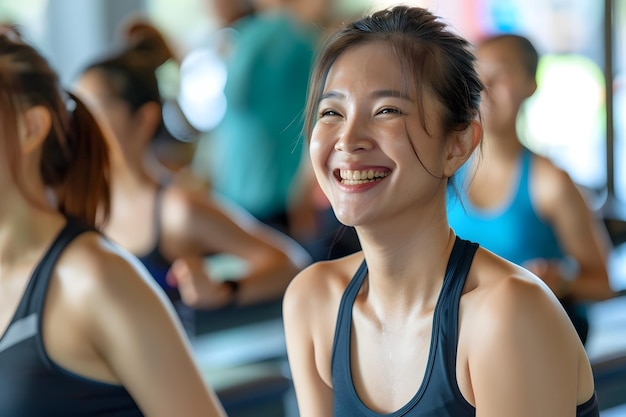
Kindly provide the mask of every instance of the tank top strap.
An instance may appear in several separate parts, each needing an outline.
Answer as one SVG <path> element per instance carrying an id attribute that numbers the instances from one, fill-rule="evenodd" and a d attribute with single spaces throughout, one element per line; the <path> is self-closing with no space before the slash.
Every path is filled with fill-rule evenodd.
<path id="1" fill-rule="evenodd" d="M 352 319 L 352 307 L 368 271 L 366 262 L 364 259 L 360 266 L 348 285 L 343 294 L 339 307 L 334 338 L 331 365 L 333 369 L 333 374 L 338 375 L 344 375 L 349 377 L 350 373 L 349 369 L 350 363 L 350 343 Z M 341 372 L 334 373 L 336 367 Z"/>
<path id="2" fill-rule="evenodd" d="M 92 227 L 86 225 L 74 218 L 68 217 L 65 225 L 57 235 L 33 271 L 31 278 L 16 312 L 15 319 L 21 318 L 33 313 L 40 313 L 43 307 L 47 292 L 47 288 L 53 272 L 56 263 L 63 251 L 77 236 L 87 231 L 95 231 Z"/>
<path id="3" fill-rule="evenodd" d="M 154 217 L 153 220 L 153 225 L 155 232 L 156 239 L 155 248 L 158 248 L 161 240 L 162 226 L 161 222 L 162 218 L 162 205 L 163 195 L 165 190 L 165 186 L 163 184 L 159 184 L 155 196 L 155 200 L 153 212 Z"/>
<path id="4" fill-rule="evenodd" d="M 473 259 L 479 244 L 456 237 L 455 247 L 450 257 L 449 265 L 444 282 L 440 304 L 436 307 L 440 310 L 436 313 L 439 317 L 439 322 L 438 324 L 440 336 L 438 340 L 442 344 L 441 348 L 446 359 L 448 377 L 450 381 L 456 381 L 456 363 L 458 340 L 458 334 L 459 312 L 460 300 Z"/>
<path id="5" fill-rule="evenodd" d="M 449 257 L 442 287 L 442 298 L 444 299 L 450 296 L 456 296 L 455 292 L 459 291 L 459 285 L 462 289 L 464 282 L 460 283 L 459 281 L 464 281 L 467 270 L 463 270 L 467 266 L 468 268 L 473 258 L 473 255 L 478 245 L 456 236 L 452 251 Z M 468 251 L 471 252 L 468 260 Z M 472 245 L 474 248 L 472 251 Z"/>

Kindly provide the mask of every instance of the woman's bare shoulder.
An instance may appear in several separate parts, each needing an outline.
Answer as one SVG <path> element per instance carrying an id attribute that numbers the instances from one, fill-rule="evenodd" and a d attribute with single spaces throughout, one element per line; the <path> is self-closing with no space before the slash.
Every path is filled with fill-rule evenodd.
<path id="1" fill-rule="evenodd" d="M 480 298 L 482 302 L 488 301 L 492 298 L 499 299 L 506 294 L 500 294 L 500 292 L 508 293 L 509 290 L 514 290 L 509 296 L 516 296 L 518 287 L 526 287 L 534 289 L 530 292 L 537 292 L 536 296 L 544 297 L 550 297 L 551 292 L 547 286 L 536 276 L 529 271 L 503 258 L 484 248 L 479 247 L 475 255 L 468 277 L 465 292 L 475 298 Z"/>
<path id="2" fill-rule="evenodd" d="M 479 328 L 490 328 L 501 337 L 510 337 L 517 332 L 518 336 L 531 337 L 549 328 L 553 332 L 558 331 L 569 335 L 573 340 L 577 337 L 560 303 L 549 288 L 536 276 L 527 270 L 504 259 L 484 249 L 480 248 L 477 252 L 472 266 L 462 301 L 465 306 L 467 324 Z"/>
<path id="3" fill-rule="evenodd" d="M 542 200 L 544 200 L 552 204 L 556 204 L 564 199 L 570 199 L 571 194 L 577 191 L 575 183 L 567 172 L 563 169 L 559 167 L 552 161 L 544 156 L 534 155 L 533 157 L 534 165 L 532 179 L 532 186 L 534 196 Z"/>
<path id="4" fill-rule="evenodd" d="M 138 259 L 127 251 L 97 232 L 86 232 L 76 238 L 66 249 L 61 256 L 57 264 L 56 271 L 62 282 L 66 283 L 75 288 L 84 291 L 84 295 L 101 296 L 114 295 L 121 291 L 136 293 L 153 293 L 144 287 L 155 287 L 154 283 Z"/>
<path id="5" fill-rule="evenodd" d="M 306 294 L 313 292 L 318 294 L 339 291 L 343 292 L 360 265 L 363 261 L 363 256 L 361 251 L 342 258 L 332 260 L 315 262 L 302 270 L 292 281 L 287 291 L 297 293 L 302 292 Z"/>
<path id="6" fill-rule="evenodd" d="M 327 311 L 336 310 L 342 295 L 363 260 L 362 251 L 340 259 L 317 262 L 305 268 L 292 280 L 287 289 L 284 298 L 284 305 L 285 311 L 298 311 L 299 315 L 308 313 L 317 314 L 322 310 Z"/>
<path id="7" fill-rule="evenodd" d="M 475 284 L 461 299 L 461 323 L 459 345 L 462 360 L 467 363 L 469 386 L 465 392 L 474 404 L 487 404 L 497 398 L 507 398 L 502 406 L 522 410 L 529 410 L 529 404 L 515 403 L 520 397 L 511 394 L 519 391 L 519 386 L 523 385 L 531 397 L 548 404 L 553 399 L 545 396 L 554 386 L 578 389 L 578 399 L 587 399 L 593 389 L 592 378 L 576 377 L 579 368 L 585 370 L 589 376 L 589 366 L 584 353 L 584 349 L 570 320 L 557 299 L 545 284 L 530 272 L 486 251 L 478 252 L 470 273 Z"/>

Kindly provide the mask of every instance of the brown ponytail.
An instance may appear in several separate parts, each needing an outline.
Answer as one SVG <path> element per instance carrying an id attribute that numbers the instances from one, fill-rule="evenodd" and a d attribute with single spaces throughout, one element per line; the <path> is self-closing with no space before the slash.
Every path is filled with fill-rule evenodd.
<path id="1" fill-rule="evenodd" d="M 45 182 L 57 191 L 58 205 L 59 210 L 63 213 L 80 219 L 88 224 L 100 227 L 105 223 L 108 218 L 110 210 L 109 162 L 108 151 L 103 132 L 93 116 L 81 100 L 69 93 L 66 102 L 66 109 L 68 117 L 68 127 L 65 134 L 65 146 L 61 149 L 59 141 L 48 139 L 44 145 L 44 154 L 52 155 L 67 152 L 67 157 L 62 165 L 53 163 L 59 158 L 43 157 L 41 163 L 41 171 Z"/>
<path id="2" fill-rule="evenodd" d="M 33 106 L 43 106 L 49 111 L 52 119 L 52 127 L 43 144 L 40 167 L 43 183 L 55 192 L 59 211 L 66 215 L 75 217 L 92 226 L 101 227 L 108 217 L 110 207 L 108 154 L 103 134 L 93 117 L 80 100 L 62 91 L 56 74 L 45 59 L 31 46 L 22 41 L 18 32 L 4 29 L 0 33 L 0 87 L 2 132 L 6 135 L 3 145 L 9 168 L 16 184 L 28 199 L 37 201 L 27 188 L 22 174 L 17 125 L 18 114 Z"/>

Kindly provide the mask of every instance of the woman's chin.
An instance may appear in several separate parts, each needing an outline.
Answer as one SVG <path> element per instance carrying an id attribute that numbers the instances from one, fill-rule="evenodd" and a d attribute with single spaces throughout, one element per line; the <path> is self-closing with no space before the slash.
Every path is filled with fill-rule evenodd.
<path id="1" fill-rule="evenodd" d="M 346 226 L 353 227 L 360 225 L 364 221 L 362 214 L 358 213 L 343 211 L 339 211 L 335 210 L 335 215 L 339 222 Z"/>

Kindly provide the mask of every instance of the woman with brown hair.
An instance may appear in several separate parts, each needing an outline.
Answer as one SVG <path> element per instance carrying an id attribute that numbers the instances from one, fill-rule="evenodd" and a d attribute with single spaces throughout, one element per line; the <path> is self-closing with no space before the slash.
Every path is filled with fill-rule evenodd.
<path id="1" fill-rule="evenodd" d="M 225 416 L 221 406 L 195 365 L 190 348 L 181 326 L 167 302 L 134 258 L 97 232 L 108 220 L 110 201 L 109 186 L 110 172 L 105 141 L 97 123 L 79 99 L 62 91 L 57 76 L 42 56 L 32 47 L 21 41 L 16 33 L 4 31 L 0 36 L 0 144 L 0 187 L 3 197 L 0 207 L 0 310 L 0 416 L 174 416 Z"/>
<path id="2" fill-rule="evenodd" d="M 287 285 L 297 272 L 308 263 L 308 256 L 300 246 L 290 239 L 249 216 L 241 215 L 242 209 L 233 209 L 211 196 L 208 190 L 198 191 L 180 183 L 175 174 L 157 176 L 149 169 L 150 147 L 156 136 L 169 134 L 163 115 L 163 102 L 153 60 L 147 57 L 152 54 L 150 46 L 155 44 L 148 35 L 144 40 L 139 39 L 118 53 L 90 64 L 82 73 L 75 86 L 77 94 L 83 98 L 108 132 L 112 151 L 112 215 L 106 229 L 107 235 L 137 256 L 178 307 L 183 318 L 189 312 L 179 300 L 193 307 L 212 309 L 280 300 Z M 225 254 L 237 257 L 244 262 L 245 268 L 237 280 L 223 281 L 210 276 L 211 271 L 203 267 L 203 259 L 208 255 Z"/>
<path id="3" fill-rule="evenodd" d="M 309 148 L 315 176 L 341 222 L 355 227 L 363 250 L 341 259 L 314 264 L 295 277 L 285 295 L 283 312 L 289 356 L 301 417 L 330 416 L 420 416 L 455 417 L 599 416 L 592 372 L 586 353 L 572 325 L 552 291 L 535 275 L 456 235 L 449 225 L 446 213 L 446 192 L 450 179 L 479 144 L 482 133 L 479 108 L 483 86 L 476 71 L 470 45 L 426 9 L 400 6 L 377 12 L 349 24 L 331 35 L 322 48 L 312 75 L 307 108 Z"/>

